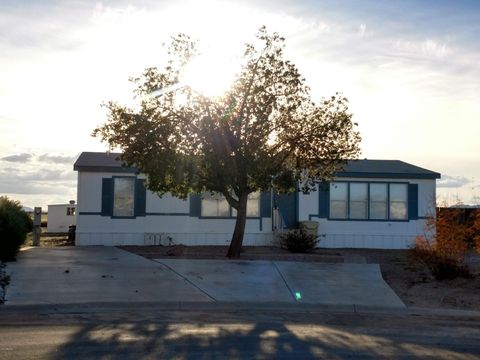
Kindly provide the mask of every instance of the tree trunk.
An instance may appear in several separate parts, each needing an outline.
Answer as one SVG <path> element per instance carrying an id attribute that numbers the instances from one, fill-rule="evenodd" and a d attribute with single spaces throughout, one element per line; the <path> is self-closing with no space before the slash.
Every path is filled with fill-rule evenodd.
<path id="1" fill-rule="evenodd" d="M 237 211 L 237 215 L 235 227 L 230 246 L 227 255 L 228 258 L 239 258 L 241 252 L 243 241 L 245 229 L 246 221 L 246 213 L 248 194 L 244 194 L 239 197 L 239 205 Z"/>

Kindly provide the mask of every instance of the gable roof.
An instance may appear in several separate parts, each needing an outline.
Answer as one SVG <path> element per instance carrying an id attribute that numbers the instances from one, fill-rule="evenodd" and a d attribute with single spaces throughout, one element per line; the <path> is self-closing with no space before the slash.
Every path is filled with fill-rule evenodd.
<path id="1" fill-rule="evenodd" d="M 340 177 L 382 178 L 409 179 L 435 179 L 440 178 L 440 174 L 399 160 L 352 160 L 347 162 L 343 169 L 337 172 L 335 176 Z M 123 166 L 120 158 L 122 153 L 90 152 L 82 152 L 78 159 L 74 164 L 74 170 L 78 171 L 99 172 L 132 173 L 137 173 L 140 171 L 136 168 Z"/>
<path id="2" fill-rule="evenodd" d="M 423 168 L 398 160 L 351 160 L 345 165 L 341 171 L 337 172 L 336 177 L 353 177 L 376 178 L 386 178 L 409 179 L 437 179 L 441 177 L 440 173 L 439 173 Z"/>
<path id="3" fill-rule="evenodd" d="M 101 172 L 131 173 L 139 172 L 137 168 L 128 167 L 123 165 L 121 159 L 121 153 L 105 152 L 82 152 L 79 157 L 74 164 L 74 171 Z"/>

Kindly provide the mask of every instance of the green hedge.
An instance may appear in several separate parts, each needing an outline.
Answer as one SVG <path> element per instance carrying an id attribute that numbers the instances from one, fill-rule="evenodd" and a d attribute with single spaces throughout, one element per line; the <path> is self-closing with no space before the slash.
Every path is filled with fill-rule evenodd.
<path id="1" fill-rule="evenodd" d="M 23 209 L 18 201 L 11 200 L 4 196 L 0 196 L 0 260 L 5 262 L 14 260 L 21 246 L 25 241 L 27 233 L 33 230 L 33 221 Z"/>

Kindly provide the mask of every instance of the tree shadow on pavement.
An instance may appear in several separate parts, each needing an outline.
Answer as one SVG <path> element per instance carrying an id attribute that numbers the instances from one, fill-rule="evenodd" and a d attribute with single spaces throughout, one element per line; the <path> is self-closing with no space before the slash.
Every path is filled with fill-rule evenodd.
<path id="1" fill-rule="evenodd" d="M 306 322 L 232 321 L 210 321 L 207 313 L 204 320 L 160 320 L 154 319 L 150 321 L 140 320 L 136 322 L 118 320 L 111 322 L 82 324 L 77 332 L 71 338 L 69 342 L 59 348 L 47 358 L 58 359 L 86 358 L 91 359 L 147 359 L 151 358 L 196 360 L 203 359 L 299 359 L 330 358 L 406 358 L 429 357 L 439 359 L 462 359 L 477 358 L 470 349 L 457 349 L 453 344 L 442 346 L 436 341 L 417 340 L 414 333 L 406 342 L 404 336 L 400 339 L 395 335 L 395 331 L 380 335 L 368 328 L 348 329 L 342 326 L 315 324 Z"/>

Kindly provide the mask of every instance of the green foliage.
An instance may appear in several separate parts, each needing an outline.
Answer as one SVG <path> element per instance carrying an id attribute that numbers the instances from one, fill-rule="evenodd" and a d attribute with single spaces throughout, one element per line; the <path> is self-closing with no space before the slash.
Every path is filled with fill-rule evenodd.
<path id="1" fill-rule="evenodd" d="M 304 253 L 312 251 L 316 246 L 318 242 L 318 236 L 312 235 L 314 234 L 309 234 L 302 229 L 296 229 L 288 232 L 284 234 L 280 235 L 280 243 L 281 247 L 289 250 L 294 253 Z"/>
<path id="2" fill-rule="evenodd" d="M 31 231 L 33 227 L 33 223 L 31 219 L 25 211 L 23 211 L 19 202 L 11 200 L 4 196 L 0 197 L 0 261 L 9 261 L 14 260 L 17 253 L 20 247 L 24 242 L 26 238 L 27 232 Z"/>
<path id="3" fill-rule="evenodd" d="M 347 160 L 358 156 L 360 136 L 349 112 L 347 98 L 337 94 L 317 103 L 312 101 L 308 87 L 295 65 L 283 56 L 284 39 L 275 33 L 270 36 L 263 26 L 257 35 L 257 42 L 262 46 L 246 45 L 242 64 L 229 90 L 222 96 L 209 98 L 180 83 L 181 75 L 187 63 L 197 55 L 196 44 L 185 34 L 173 39 L 168 52 L 170 59 L 164 69 L 149 68 L 139 77 L 133 80 L 137 84 L 136 97 L 139 101 L 134 109 L 112 102 L 107 103 L 108 121 L 94 130 L 93 135 L 99 137 L 112 148 L 119 147 L 123 150 L 122 160 L 128 165 L 137 167 L 148 176 L 146 187 L 160 195 L 168 193 L 184 198 L 191 192 L 211 191 L 223 194 L 231 206 L 237 210 L 237 221 L 244 222 L 247 195 L 258 190 L 264 191 L 272 187 L 279 192 L 293 192 L 297 183 L 301 184 L 301 190 L 307 192 L 313 190 L 318 182 L 332 177 L 333 173 Z M 240 226 L 235 228 L 239 238 L 243 238 L 243 232 Z"/>

